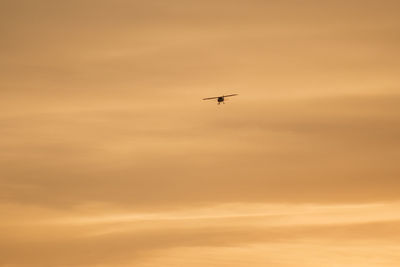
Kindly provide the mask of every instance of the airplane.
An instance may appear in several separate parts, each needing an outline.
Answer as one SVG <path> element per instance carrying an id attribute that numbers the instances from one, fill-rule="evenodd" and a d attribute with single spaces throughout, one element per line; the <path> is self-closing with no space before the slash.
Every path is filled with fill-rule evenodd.
<path id="1" fill-rule="evenodd" d="M 230 95 L 226 95 L 215 97 L 204 98 L 203 100 L 206 100 L 217 99 L 219 105 L 221 103 L 225 104 L 225 97 L 229 97 L 239 95 L 237 94 L 232 94 Z"/>

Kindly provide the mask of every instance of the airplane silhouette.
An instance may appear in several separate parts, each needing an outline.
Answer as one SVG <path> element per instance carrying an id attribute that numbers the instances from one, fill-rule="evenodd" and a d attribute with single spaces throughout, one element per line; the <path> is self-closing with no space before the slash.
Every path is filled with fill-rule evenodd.
<path id="1" fill-rule="evenodd" d="M 226 95 L 215 97 L 204 98 L 203 100 L 206 100 L 217 99 L 219 105 L 221 103 L 225 104 L 225 97 L 229 97 L 239 95 L 237 94 L 232 94 L 230 95 Z"/>

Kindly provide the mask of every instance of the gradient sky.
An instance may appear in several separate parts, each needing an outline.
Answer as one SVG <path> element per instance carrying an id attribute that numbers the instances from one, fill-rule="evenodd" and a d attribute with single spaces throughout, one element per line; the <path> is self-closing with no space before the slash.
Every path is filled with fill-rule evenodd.
<path id="1" fill-rule="evenodd" d="M 341 0 L 317 1 L 205 0 L 201 1 L 71 0 L 0 0 L 0 265 L 6 267 L 154 267 L 183 266 L 188 267 L 219 266 L 241 267 L 400 266 L 400 5 L 398 1 Z M 239 93 L 223 106 L 201 98 L 232 93 Z"/>

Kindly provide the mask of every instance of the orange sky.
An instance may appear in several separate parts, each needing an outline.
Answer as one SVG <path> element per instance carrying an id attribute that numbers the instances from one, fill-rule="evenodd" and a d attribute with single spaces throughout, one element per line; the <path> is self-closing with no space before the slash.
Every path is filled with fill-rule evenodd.
<path id="1" fill-rule="evenodd" d="M 0 0 L 0 107 L 0 267 L 77 267 L 256 266 L 300 267 L 339 266 L 399 266 L 400 260 L 400 107 L 400 4 L 396 1 L 310 1 L 262 1 L 226 0 L 184 1 L 86 0 L 56 1 Z M 238 93 L 223 106 L 201 98 L 230 93 Z"/>

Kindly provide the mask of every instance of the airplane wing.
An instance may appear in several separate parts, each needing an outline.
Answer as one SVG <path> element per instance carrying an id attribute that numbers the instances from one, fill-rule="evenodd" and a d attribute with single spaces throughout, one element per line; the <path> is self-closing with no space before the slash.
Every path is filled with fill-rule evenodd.
<path id="1" fill-rule="evenodd" d="M 226 97 L 235 96 L 239 94 L 232 94 L 230 95 L 224 95 L 224 97 Z"/>
<path id="2" fill-rule="evenodd" d="M 208 97 L 210 98 L 206 98 L 202 99 L 205 100 L 216 99 L 220 97 Z"/>

